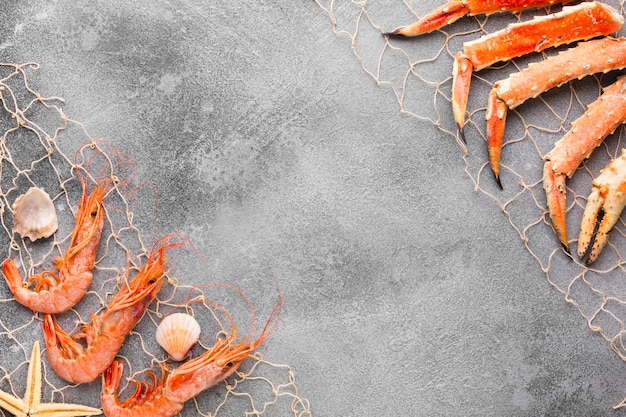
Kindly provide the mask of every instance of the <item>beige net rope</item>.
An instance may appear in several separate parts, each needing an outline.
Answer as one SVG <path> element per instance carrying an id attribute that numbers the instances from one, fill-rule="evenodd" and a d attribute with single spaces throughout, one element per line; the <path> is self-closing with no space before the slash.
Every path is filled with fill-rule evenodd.
<path id="1" fill-rule="evenodd" d="M 356 1 L 317 0 L 318 4 L 328 16 L 334 32 L 349 43 L 364 72 L 382 88 L 390 89 L 395 97 L 399 111 L 435 125 L 450 139 L 458 142 L 466 164 L 466 172 L 475 189 L 492 199 L 500 208 L 541 268 L 552 286 L 577 309 L 593 331 L 599 333 L 622 359 L 626 359 L 626 224 L 621 219 L 612 233 L 608 244 L 599 258 L 589 266 L 577 258 L 575 241 L 592 180 L 611 159 L 621 155 L 621 149 L 625 146 L 622 127 L 608 138 L 567 182 L 567 218 L 572 256 L 562 250 L 548 218 L 545 192 L 542 187 L 543 157 L 569 129 L 571 123 L 584 113 L 587 106 L 599 97 L 603 87 L 613 83 L 621 71 L 586 77 L 540 95 L 508 113 L 502 157 L 501 179 L 504 189 L 499 190 L 488 164 L 485 137 L 485 117 L 488 94 L 494 83 L 523 68 L 556 53 L 557 49 L 549 49 L 540 54 L 533 54 L 474 73 L 467 111 L 469 115 L 465 129 L 467 145 L 460 140 L 452 115 L 451 98 L 453 58 L 463 43 L 504 28 L 510 24 L 560 10 L 560 6 L 538 10 L 467 17 L 432 33 L 409 39 L 386 38 L 382 34 L 412 23 L 445 2 L 432 3 L 415 0 L 378 0 Z M 624 1 L 602 1 L 624 14 Z"/>
<path id="2" fill-rule="evenodd" d="M 58 315 L 59 325 L 70 334 L 76 333 L 82 323 L 90 322 L 90 314 L 104 311 L 113 294 L 145 264 L 155 237 L 158 194 L 155 185 L 135 179 L 132 160 L 108 142 L 92 138 L 81 123 L 66 116 L 62 110 L 63 100 L 58 97 L 43 97 L 28 82 L 39 65 L 27 63 L 22 65 L 0 64 L 0 91 L 1 95 L 0 124 L 3 133 L 0 142 L 0 219 L 4 244 L 0 246 L 3 260 L 9 257 L 16 260 L 22 279 L 51 268 L 53 258 L 63 256 L 69 245 L 83 188 L 90 193 L 98 179 L 109 178 L 113 180 L 103 199 L 106 216 L 91 287 L 81 302 L 69 311 Z M 292 368 L 288 365 L 269 362 L 260 354 L 266 347 L 262 345 L 261 349 L 247 358 L 238 372 L 225 382 L 204 392 L 187 404 L 180 415 L 287 415 L 302 416 L 311 415 L 307 399 L 300 396 Z M 0 349 L 4 352 L 0 366 L 0 389 L 21 399 L 25 390 L 28 361 L 35 340 L 42 340 L 41 316 L 16 303 L 6 284 L 0 285 Z M 156 327 L 163 316 L 188 300 L 191 287 L 184 285 L 185 277 L 176 277 L 176 264 L 172 262 L 168 278 L 156 302 L 129 336 L 119 354 L 126 365 L 125 375 L 138 380 L 145 378 L 144 371 L 156 368 L 168 358 L 154 340 Z M 13 203 L 31 187 L 42 188 L 52 198 L 58 217 L 59 230 L 49 238 L 33 242 L 13 232 Z M 193 290 L 203 295 L 196 302 L 187 304 L 186 311 L 202 318 L 202 341 L 193 348 L 192 356 L 197 356 L 212 345 L 218 335 L 228 330 L 213 303 L 218 303 L 229 310 L 244 311 L 234 321 L 245 328 L 250 321 L 247 305 L 231 295 L 213 301 L 214 291 Z M 43 359 L 43 402 L 59 402 L 78 403 L 99 408 L 100 379 L 88 384 L 70 385 L 59 378 Z M 133 388 L 125 378 L 120 398 L 127 397 Z M 198 260 L 198 256 L 187 244 L 187 252 Z M 0 415 L 10 415 L 2 409 Z"/>

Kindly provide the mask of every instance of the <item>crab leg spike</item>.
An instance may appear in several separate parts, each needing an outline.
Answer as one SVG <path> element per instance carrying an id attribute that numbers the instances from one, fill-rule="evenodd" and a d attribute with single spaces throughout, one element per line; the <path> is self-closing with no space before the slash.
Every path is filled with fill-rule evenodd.
<path id="1" fill-rule="evenodd" d="M 592 182 L 593 186 L 591 193 L 588 198 L 581 225 L 578 246 L 579 257 L 583 258 L 591 242 L 593 231 L 598 221 L 598 216 L 602 211 L 603 215 L 600 218 L 597 232 L 586 263 L 591 263 L 596 260 L 608 241 L 609 234 L 619 219 L 621 213 L 626 206 L 626 149 L 622 149 L 622 156 L 611 161 L 601 172 L 599 176 Z"/>
<path id="2" fill-rule="evenodd" d="M 391 32 L 383 33 L 384 36 L 405 37 L 412 37 L 431 32 L 454 22 L 463 16 L 470 15 L 489 14 L 508 11 L 520 11 L 525 9 L 545 7 L 557 3 L 561 3 L 565 4 L 574 0 L 556 1 L 558 0 L 519 0 L 515 1 L 505 0 L 449 0 L 447 3 L 428 14 L 411 25 L 400 27 Z"/>
<path id="3" fill-rule="evenodd" d="M 566 179 L 565 175 L 555 173 L 552 167 L 552 162 L 548 160 L 544 163 L 543 180 L 543 186 L 546 193 L 547 203 L 551 220 L 555 231 L 564 249 L 569 253 L 569 242 L 567 234 L 566 219 Z"/>
<path id="4" fill-rule="evenodd" d="M 452 104 L 454 118 L 464 143 L 467 143 L 465 139 L 464 132 L 465 114 L 468 98 L 473 67 L 472 63 L 462 52 L 458 52 L 455 57 L 455 60 L 453 65 Z"/>
<path id="5" fill-rule="evenodd" d="M 493 89 L 489 96 L 486 114 L 487 125 L 486 130 L 488 149 L 489 162 L 496 181 L 500 188 L 503 188 L 499 177 L 500 169 L 500 157 L 505 126 L 505 122 L 508 108 L 504 102 L 498 98 L 496 93 Z"/>

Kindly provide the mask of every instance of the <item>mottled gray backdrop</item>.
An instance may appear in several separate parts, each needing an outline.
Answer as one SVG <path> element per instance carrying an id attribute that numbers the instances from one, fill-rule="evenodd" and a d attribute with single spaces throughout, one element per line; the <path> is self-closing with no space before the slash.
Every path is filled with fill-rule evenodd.
<path id="1" fill-rule="evenodd" d="M 432 125 L 401 114 L 391 93 L 372 82 L 352 54 L 349 43 L 334 34 L 327 14 L 312 0 L 262 1 L 10 1 L 0 6 L 0 50 L 3 62 L 37 62 L 42 66 L 30 79 L 37 91 L 65 98 L 64 112 L 85 124 L 91 135 L 111 141 L 137 164 L 138 181 L 152 181 L 159 189 L 158 233 L 187 234 L 208 263 L 178 263 L 172 251 L 173 270 L 189 284 L 236 283 L 252 300 L 262 321 L 276 301 L 275 279 L 286 300 L 278 328 L 262 348 L 265 358 L 292 366 L 301 395 L 309 399 L 314 416 L 450 416 L 603 416 L 624 414 L 611 408 L 626 395 L 625 365 L 553 289 L 496 204 L 475 190 L 465 173 L 460 146 Z"/>

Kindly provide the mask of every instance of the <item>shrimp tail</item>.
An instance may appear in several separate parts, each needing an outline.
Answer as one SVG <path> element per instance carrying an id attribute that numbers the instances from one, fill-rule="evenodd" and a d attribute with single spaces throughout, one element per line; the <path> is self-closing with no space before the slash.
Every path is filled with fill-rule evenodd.
<path id="1" fill-rule="evenodd" d="M 100 373 L 91 369 L 90 361 L 82 360 L 90 353 L 84 347 L 60 328 L 54 316 L 46 314 L 44 317 L 42 325 L 46 347 L 45 353 L 49 363 L 60 378 L 73 383 L 84 383 L 93 381 Z"/>
<path id="2" fill-rule="evenodd" d="M 25 305 L 27 304 L 30 297 L 31 290 L 30 290 L 24 285 L 18 268 L 15 262 L 12 258 L 8 258 L 2 263 L 3 271 L 3 275 L 8 286 L 15 298 L 20 304 Z"/>
<path id="3" fill-rule="evenodd" d="M 102 395 L 110 395 L 115 394 L 119 387 L 121 380 L 123 372 L 123 363 L 117 360 L 115 360 L 103 374 L 102 377 Z"/>

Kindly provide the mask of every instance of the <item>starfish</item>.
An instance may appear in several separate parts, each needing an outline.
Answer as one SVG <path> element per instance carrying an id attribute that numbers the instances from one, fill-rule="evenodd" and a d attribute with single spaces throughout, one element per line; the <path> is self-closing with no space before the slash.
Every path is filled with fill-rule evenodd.
<path id="1" fill-rule="evenodd" d="M 0 390 L 0 408 L 7 410 L 16 417 L 70 417 L 99 415 L 103 412 L 99 409 L 81 405 L 60 403 L 51 403 L 41 404 L 42 377 L 41 372 L 41 359 L 39 343 L 37 340 L 34 345 L 29 364 L 28 370 L 26 391 L 23 400 Z"/>

